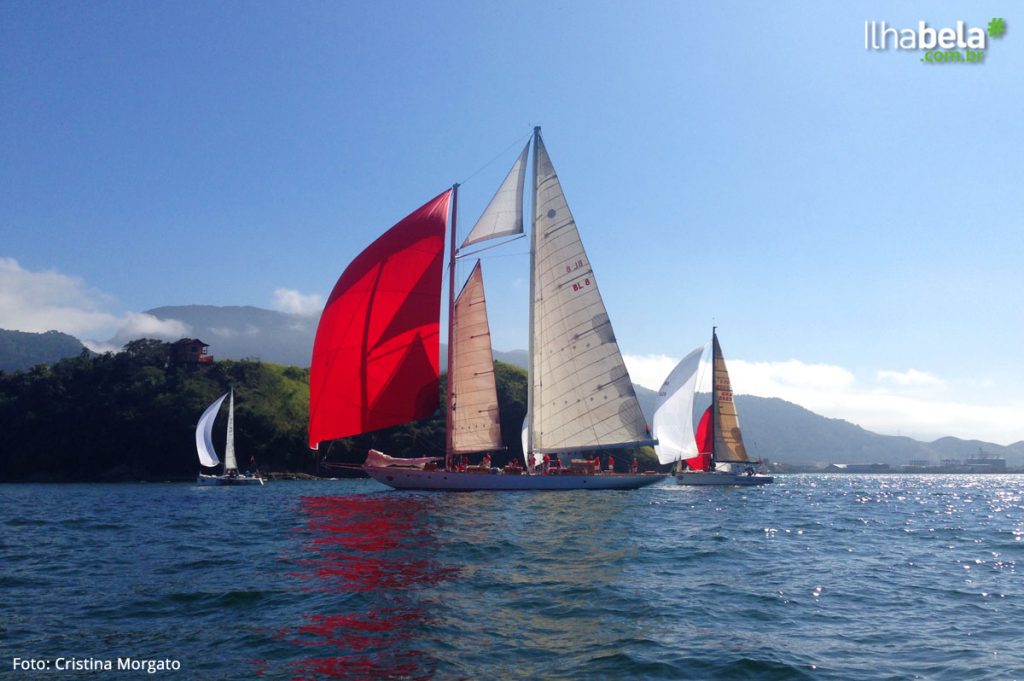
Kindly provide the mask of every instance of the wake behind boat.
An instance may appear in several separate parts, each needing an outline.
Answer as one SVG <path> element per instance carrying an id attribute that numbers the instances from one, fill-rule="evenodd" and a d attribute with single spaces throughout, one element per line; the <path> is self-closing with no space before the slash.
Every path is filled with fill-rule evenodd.
<path id="1" fill-rule="evenodd" d="M 530 257 L 531 290 L 526 465 L 518 474 L 482 467 L 456 467 L 454 458 L 502 449 L 492 351 L 479 261 L 457 299 L 454 295 L 456 259 L 467 245 L 523 232 L 522 206 L 528 144 L 479 220 L 460 247 L 456 247 L 457 184 L 399 222 L 356 257 L 338 280 L 321 317 L 314 344 L 310 385 L 310 446 L 431 416 L 438 406 L 439 325 L 444 244 L 451 203 L 449 299 L 449 377 L 445 402 L 446 443 L 443 467 L 430 463 L 412 466 L 397 458 L 384 463 L 372 453 L 362 469 L 379 482 L 401 489 L 476 490 L 634 489 L 658 482 L 664 475 L 600 473 L 576 469 L 569 460 L 556 474 L 538 472 L 541 458 L 653 444 L 617 343 L 591 266 L 538 128 L 533 135 L 533 212 Z"/>
<path id="2" fill-rule="evenodd" d="M 230 395 L 225 450 L 224 470 L 222 475 L 213 475 L 200 472 L 196 482 L 201 485 L 264 485 L 263 479 L 246 471 L 243 475 L 238 471 L 234 445 L 234 408 L 233 389 L 217 399 L 205 410 L 196 427 L 196 446 L 201 465 L 212 468 L 220 464 L 212 442 L 212 430 L 214 421 L 225 398 Z"/>
<path id="3" fill-rule="evenodd" d="M 659 392 L 659 404 L 654 416 L 654 433 L 660 439 L 655 448 L 660 462 L 665 465 L 678 461 L 687 469 L 678 472 L 676 477 L 678 484 L 700 486 L 753 486 L 773 483 L 773 477 L 757 471 L 757 463 L 749 459 L 742 437 L 728 373 L 716 332 L 713 327 L 712 348 L 712 404 L 704 411 L 695 434 L 693 428 L 694 401 L 700 382 L 698 378 L 706 345 L 699 347 L 683 358 L 666 379 Z"/>

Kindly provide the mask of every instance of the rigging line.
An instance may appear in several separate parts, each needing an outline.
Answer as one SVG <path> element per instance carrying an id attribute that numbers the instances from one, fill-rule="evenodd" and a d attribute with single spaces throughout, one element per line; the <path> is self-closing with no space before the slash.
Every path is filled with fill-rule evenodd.
<path id="1" fill-rule="evenodd" d="M 524 234 L 520 234 L 514 238 L 484 247 L 477 250 L 466 253 L 461 253 L 456 255 L 456 260 L 458 260 L 471 257 L 488 250 L 502 246 L 516 241 L 527 236 Z"/>
<path id="2" fill-rule="evenodd" d="M 518 138 L 466 178 L 459 183 L 461 185 L 466 183 L 495 162 L 511 149 L 517 146 L 525 140 L 533 135 L 532 128 L 529 133 Z"/>

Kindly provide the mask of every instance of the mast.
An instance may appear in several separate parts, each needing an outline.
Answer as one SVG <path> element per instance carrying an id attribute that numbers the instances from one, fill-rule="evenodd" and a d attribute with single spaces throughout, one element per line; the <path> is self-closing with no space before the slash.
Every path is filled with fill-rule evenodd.
<path id="1" fill-rule="evenodd" d="M 711 371 L 712 387 L 711 391 L 712 395 L 712 401 L 711 422 L 710 426 L 712 434 L 712 445 L 710 455 L 710 469 L 714 471 L 716 459 L 716 450 L 717 438 L 715 435 L 715 431 L 718 426 L 718 394 L 715 375 L 716 361 L 715 355 L 717 347 L 716 326 L 713 326 L 712 341 L 712 354 Z"/>
<path id="2" fill-rule="evenodd" d="M 533 408 L 535 400 L 533 379 L 536 375 L 534 348 L 535 312 L 535 277 L 537 234 L 536 226 L 537 208 L 538 147 L 540 135 L 540 126 L 535 126 L 533 137 L 533 173 L 531 213 L 530 262 L 530 299 L 528 337 L 528 366 L 527 425 L 527 449 L 524 453 L 525 464 L 528 470 L 532 469 L 532 458 L 534 438 L 533 425 Z"/>
<path id="3" fill-rule="evenodd" d="M 455 407 L 453 400 L 453 387 L 452 374 L 454 350 L 455 274 L 456 258 L 457 196 L 459 184 L 455 183 L 452 188 L 452 204 L 450 234 L 449 284 L 448 327 L 446 397 L 445 403 L 446 411 L 445 469 L 450 471 L 452 467 L 453 437 L 453 411 Z"/>

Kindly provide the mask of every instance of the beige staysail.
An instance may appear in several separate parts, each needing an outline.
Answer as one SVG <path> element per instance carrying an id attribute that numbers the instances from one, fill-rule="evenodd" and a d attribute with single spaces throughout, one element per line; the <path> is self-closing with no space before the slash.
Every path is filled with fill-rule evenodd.
<path id="1" fill-rule="evenodd" d="M 532 279 L 529 436 L 533 452 L 565 452 L 611 448 L 653 443 L 622 358 L 592 269 L 554 169 L 538 132 L 535 136 L 534 219 L 531 252 Z"/>
<path id="2" fill-rule="evenodd" d="M 716 462 L 744 462 L 749 460 L 744 446 L 730 381 L 724 358 L 716 335 L 713 331 L 713 390 L 714 412 L 714 458 Z"/>
<path id="3" fill-rule="evenodd" d="M 449 375 L 452 385 L 452 453 L 468 453 L 501 448 L 501 439 L 494 367 L 481 268 L 479 259 L 455 303 L 452 328 L 454 350 Z"/>
<path id="4" fill-rule="evenodd" d="M 529 145 L 527 144 L 513 165 L 502 184 L 458 250 L 486 240 L 523 233 L 523 199 L 527 156 Z"/>

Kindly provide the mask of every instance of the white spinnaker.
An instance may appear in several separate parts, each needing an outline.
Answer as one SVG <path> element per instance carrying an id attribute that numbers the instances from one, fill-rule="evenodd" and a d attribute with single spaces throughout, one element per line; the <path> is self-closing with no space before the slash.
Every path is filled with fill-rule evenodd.
<path id="1" fill-rule="evenodd" d="M 530 421 L 533 451 L 551 453 L 616 448 L 653 443 L 622 357 L 592 269 L 550 158 L 538 133 L 535 144 L 535 193 L 533 247 L 532 353 L 531 370 L 532 395 Z"/>
<path id="2" fill-rule="evenodd" d="M 514 164 L 505 179 L 477 222 L 460 247 L 460 251 L 469 245 L 490 239 L 523 233 L 523 198 L 527 156 L 529 145 L 528 143 Z"/>
<path id="3" fill-rule="evenodd" d="M 211 404 L 203 413 L 196 427 L 196 445 L 200 462 L 203 466 L 210 467 L 217 466 L 220 462 L 216 454 L 212 441 L 212 430 L 214 421 L 221 405 L 229 393 L 225 393 Z"/>
<path id="4" fill-rule="evenodd" d="M 701 360 L 707 348 L 707 343 L 693 350 L 682 359 L 670 373 L 663 383 L 659 391 L 658 405 L 653 417 L 653 432 L 658 441 L 655 450 L 660 464 L 669 464 L 680 458 L 688 459 L 697 455 L 693 419 L 694 396 L 696 391 L 699 371 L 701 367 Z"/>
<path id="5" fill-rule="evenodd" d="M 452 452 L 457 453 L 469 453 L 502 448 L 494 365 L 480 262 L 478 260 L 454 305 L 452 365 L 449 370 L 449 378 L 452 382 L 453 409 L 452 414 Z"/>

